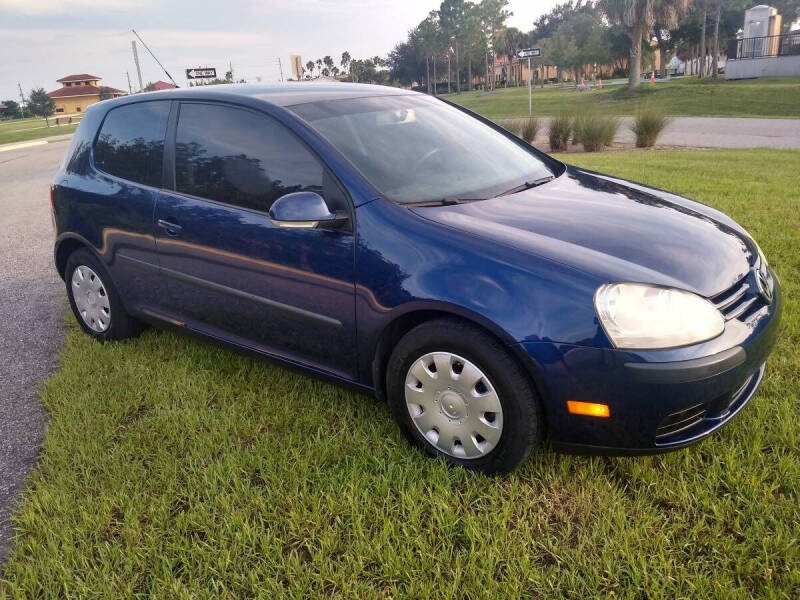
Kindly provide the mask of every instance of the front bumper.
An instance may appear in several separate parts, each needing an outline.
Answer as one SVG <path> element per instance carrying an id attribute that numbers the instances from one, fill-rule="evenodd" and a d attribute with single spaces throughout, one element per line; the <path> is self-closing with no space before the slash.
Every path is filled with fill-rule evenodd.
<path id="1" fill-rule="evenodd" d="M 663 452 L 693 444 L 718 430 L 736 416 L 755 394 L 763 378 L 767 358 L 775 344 L 779 327 L 782 300 L 776 286 L 774 301 L 749 322 L 729 321 L 723 334 L 714 340 L 693 346 L 663 351 L 631 351 L 539 342 L 522 343 L 524 354 L 536 363 L 550 438 L 556 450 L 587 454 L 643 454 Z M 603 403 L 610 407 L 610 418 L 601 418 L 571 414 L 567 410 L 566 400 Z"/>

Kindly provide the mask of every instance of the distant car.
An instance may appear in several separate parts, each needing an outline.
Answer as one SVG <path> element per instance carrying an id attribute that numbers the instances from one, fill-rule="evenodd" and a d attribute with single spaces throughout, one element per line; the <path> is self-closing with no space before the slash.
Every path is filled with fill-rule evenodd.
<path id="1" fill-rule="evenodd" d="M 658 452 L 688 445 L 718 429 L 740 411 L 757 390 L 775 340 L 782 303 L 778 282 L 754 240 L 729 217 L 711 208 L 667 192 L 562 164 L 483 118 L 439 99 L 398 89 L 365 85 L 303 83 L 277 86 L 219 86 L 140 94 L 93 105 L 79 126 L 52 188 L 56 265 L 79 325 L 96 340 L 116 340 L 135 335 L 143 322 L 185 330 L 385 396 L 404 435 L 432 456 L 493 474 L 518 466 L 547 435 L 558 450 L 617 454 Z"/>

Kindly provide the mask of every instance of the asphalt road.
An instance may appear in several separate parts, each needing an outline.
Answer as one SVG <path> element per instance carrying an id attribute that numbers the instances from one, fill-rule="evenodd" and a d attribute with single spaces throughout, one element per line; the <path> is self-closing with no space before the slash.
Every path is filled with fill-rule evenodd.
<path id="1" fill-rule="evenodd" d="M 55 357 L 63 337 L 64 287 L 53 266 L 52 259 L 53 232 L 49 204 L 49 185 L 67 147 L 66 140 L 25 149 L 0 151 L 0 534 L 0 563 L 4 559 L 9 547 L 11 528 L 8 520 L 13 504 L 35 464 L 39 447 L 42 441 L 46 420 L 38 395 L 40 385 L 55 367 Z"/>
<path id="2" fill-rule="evenodd" d="M 674 117 L 658 140 L 658 145 L 669 146 L 709 148 L 745 148 L 762 147 L 800 149 L 800 119 L 731 118 L 719 117 Z M 635 137 L 629 128 L 634 119 L 625 117 L 619 131 L 617 141 L 635 143 Z"/>

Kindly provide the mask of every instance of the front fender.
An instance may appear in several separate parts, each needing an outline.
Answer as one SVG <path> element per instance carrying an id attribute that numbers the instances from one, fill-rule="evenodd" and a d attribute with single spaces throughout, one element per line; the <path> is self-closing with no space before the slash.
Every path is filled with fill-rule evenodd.
<path id="1" fill-rule="evenodd" d="M 581 272 L 467 235 L 418 216 L 408 209 L 383 200 L 377 200 L 357 209 L 358 233 L 356 256 L 356 315 L 359 333 L 360 374 L 371 374 L 371 363 L 381 334 L 391 323 L 409 313 L 423 311 L 455 315 L 476 323 L 510 346 L 518 342 L 554 341 L 604 347 L 609 345 L 595 315 L 592 298 L 599 282 Z"/>

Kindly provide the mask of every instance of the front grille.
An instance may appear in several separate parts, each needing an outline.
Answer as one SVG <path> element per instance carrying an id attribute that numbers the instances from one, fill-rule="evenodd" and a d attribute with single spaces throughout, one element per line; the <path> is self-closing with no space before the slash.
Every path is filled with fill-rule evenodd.
<path id="1" fill-rule="evenodd" d="M 757 290 L 757 286 L 750 275 L 748 275 L 723 292 L 711 298 L 711 300 L 727 321 L 734 319 L 746 321 L 767 304 Z"/>

